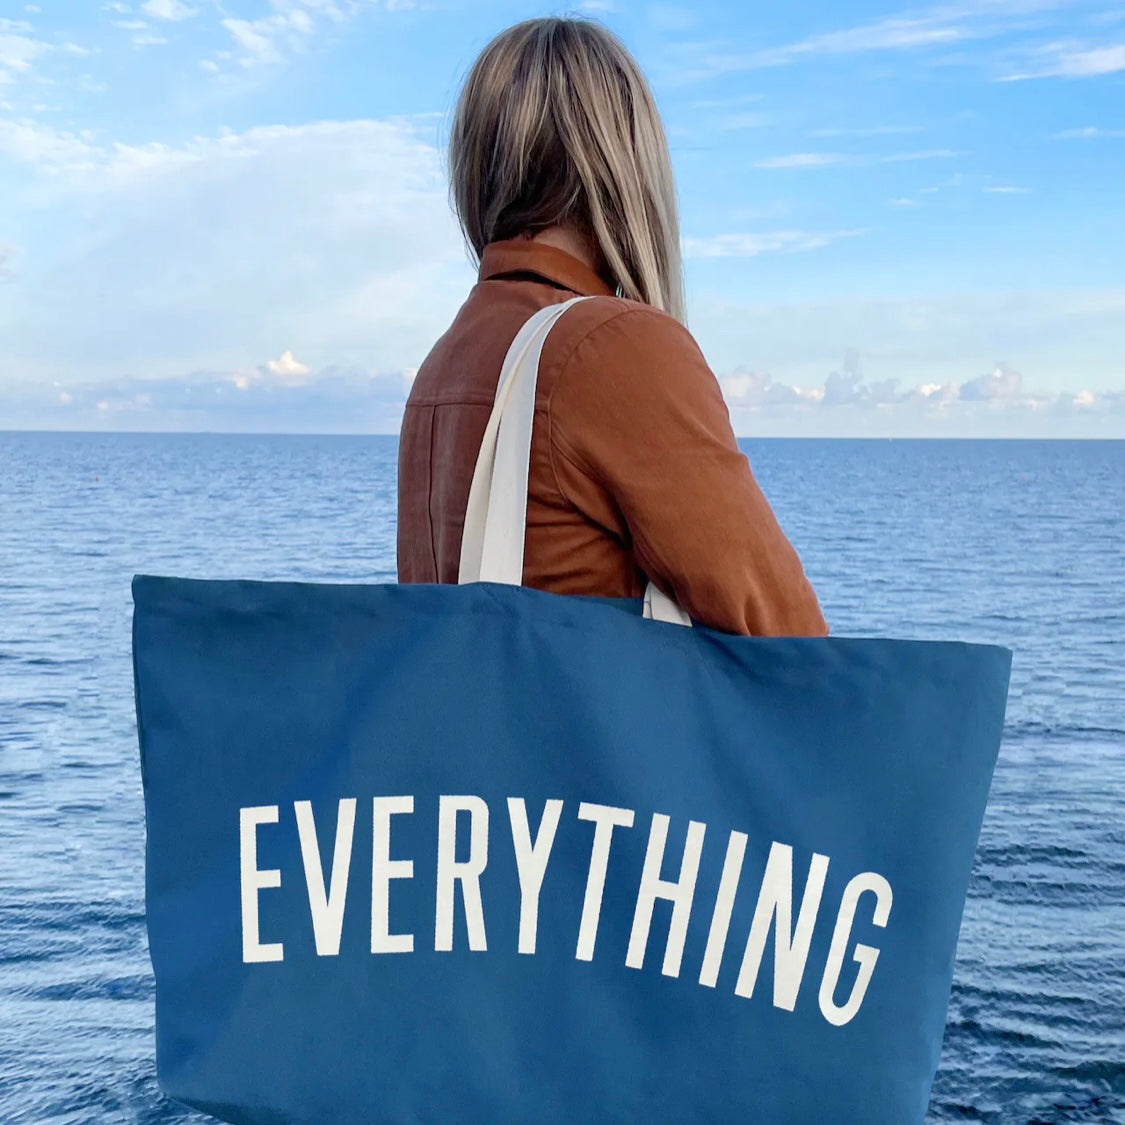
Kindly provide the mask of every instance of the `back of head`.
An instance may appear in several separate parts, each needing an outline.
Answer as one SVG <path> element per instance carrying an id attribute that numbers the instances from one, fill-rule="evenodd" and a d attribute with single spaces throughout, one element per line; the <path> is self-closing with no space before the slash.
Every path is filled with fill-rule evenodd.
<path id="1" fill-rule="evenodd" d="M 594 237 L 621 295 L 663 309 L 682 321 L 684 317 L 682 272 L 675 190 L 665 135 L 652 94 L 639 67 L 619 40 L 601 25 L 580 19 L 548 18 L 525 21 L 501 33 L 484 50 L 467 76 L 454 116 L 450 142 L 450 169 L 454 205 L 467 239 L 478 257 L 488 243 L 560 225 L 574 225 Z"/>

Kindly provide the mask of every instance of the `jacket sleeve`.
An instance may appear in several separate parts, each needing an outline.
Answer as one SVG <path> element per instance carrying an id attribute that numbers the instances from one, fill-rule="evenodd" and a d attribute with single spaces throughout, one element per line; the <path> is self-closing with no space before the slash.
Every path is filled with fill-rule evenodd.
<path id="1" fill-rule="evenodd" d="M 564 470 L 556 473 L 560 490 L 567 495 L 565 475 L 576 470 L 591 478 L 611 495 L 629 530 L 638 566 L 698 622 L 731 634 L 824 636 L 830 630 L 798 557 L 754 477 L 747 456 L 739 450 L 719 385 L 691 335 L 680 323 L 658 310 L 636 306 L 617 312 L 596 326 L 577 344 L 555 379 L 548 406 L 553 455 Z"/>

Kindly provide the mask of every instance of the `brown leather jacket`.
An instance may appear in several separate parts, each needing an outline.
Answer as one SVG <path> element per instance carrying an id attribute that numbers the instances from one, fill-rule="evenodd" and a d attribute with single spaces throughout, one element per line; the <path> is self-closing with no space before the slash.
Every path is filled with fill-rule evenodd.
<path id="1" fill-rule="evenodd" d="M 531 453 L 523 584 L 559 593 L 639 597 L 649 577 L 699 622 L 730 633 L 765 635 L 823 635 L 829 632 L 815 593 L 736 441 L 718 383 L 689 332 L 677 320 L 649 306 L 615 297 L 605 282 L 582 262 L 558 248 L 514 239 L 486 246 L 477 285 L 418 371 L 406 406 L 399 453 L 398 569 L 400 582 L 456 582 L 468 491 L 505 353 L 524 321 L 538 309 L 578 294 L 597 296 L 570 309 L 552 330 L 542 352 Z"/>

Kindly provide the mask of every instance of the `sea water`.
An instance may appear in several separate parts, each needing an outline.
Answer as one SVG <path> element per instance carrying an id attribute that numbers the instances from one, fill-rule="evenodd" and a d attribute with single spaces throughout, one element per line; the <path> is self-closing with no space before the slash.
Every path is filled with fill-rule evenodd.
<path id="1" fill-rule="evenodd" d="M 756 474 L 804 563 L 834 634 L 976 641 L 1010 646 L 1014 654 L 1006 727 L 963 922 L 947 1030 L 928 1120 L 1002 1123 L 1125 1122 L 1125 441 L 776 440 L 744 442 Z M 146 1122 L 178 1125 L 213 1120 L 162 1098 L 153 1075 L 153 984 L 143 927 L 143 817 L 130 660 L 132 573 L 353 582 L 394 582 L 396 441 L 388 437 L 0 433 L 0 1122 L 9 1125 Z"/>

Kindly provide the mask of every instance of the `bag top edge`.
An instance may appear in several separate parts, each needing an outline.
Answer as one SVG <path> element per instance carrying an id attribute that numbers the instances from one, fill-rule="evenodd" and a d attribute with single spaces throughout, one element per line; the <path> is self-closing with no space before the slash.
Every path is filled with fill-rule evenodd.
<path id="1" fill-rule="evenodd" d="M 451 595 L 465 600 L 467 610 L 506 612 L 508 608 L 497 601 L 496 594 L 502 592 L 505 599 L 518 590 L 518 596 L 568 613 L 580 599 L 584 606 L 601 604 L 619 613 L 624 606 L 639 606 L 642 599 L 557 594 L 528 587 L 512 587 L 483 581 L 462 586 L 432 583 L 402 584 L 395 583 L 312 581 L 281 579 L 209 578 L 134 573 L 131 584 L 134 606 L 152 608 L 172 594 L 179 604 L 213 602 L 209 595 L 224 593 L 239 596 L 240 609 L 247 610 L 273 601 L 278 595 L 299 591 L 308 594 L 332 592 L 335 596 L 394 597 L 403 591 L 428 592 L 429 598 L 440 597 L 447 612 Z M 741 636 L 723 633 L 700 625 L 689 631 L 679 625 L 645 620 L 644 627 L 664 630 L 672 636 L 684 635 L 762 644 L 812 644 L 860 647 L 890 643 L 903 646 L 950 647 L 1001 652 L 1011 661 L 1013 649 L 997 642 L 936 638 L 830 634 L 822 637 L 800 636 Z M 557 599 L 566 599 L 565 607 Z"/>

